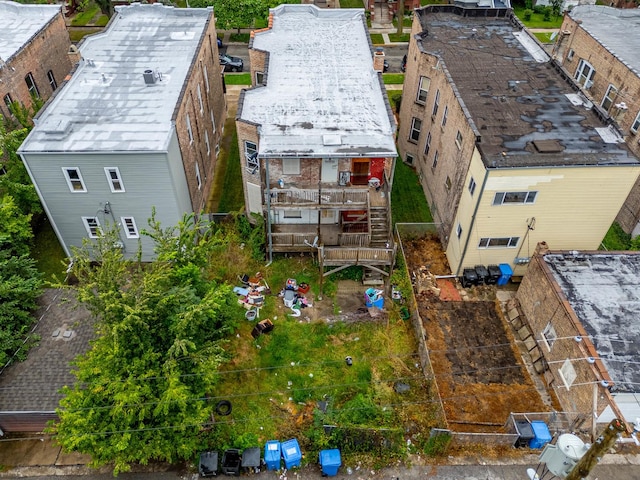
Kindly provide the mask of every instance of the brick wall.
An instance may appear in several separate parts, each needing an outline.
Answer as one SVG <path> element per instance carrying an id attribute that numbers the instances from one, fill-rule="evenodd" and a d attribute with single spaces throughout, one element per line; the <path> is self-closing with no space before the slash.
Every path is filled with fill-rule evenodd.
<path id="1" fill-rule="evenodd" d="M 191 65 L 175 116 L 176 129 L 193 209 L 197 212 L 204 211 L 210 194 L 217 160 L 216 146 L 219 144 L 226 116 L 226 108 L 221 69 L 219 64 L 215 24 L 211 16 L 201 40 L 198 50 Z M 187 114 L 190 122 L 193 141 L 190 140 L 187 124 Z M 201 184 L 199 188 L 196 173 L 196 162 L 200 173 Z"/>
<path id="2" fill-rule="evenodd" d="M 640 110 L 640 76 L 633 71 L 599 42 L 588 33 L 574 20 L 566 13 L 561 30 L 564 34 L 559 35 L 559 39 L 554 47 L 554 55 L 570 77 L 574 77 L 581 59 L 590 63 L 596 71 L 592 86 L 584 91 L 597 106 L 601 106 L 603 99 L 607 93 L 610 84 L 618 89 L 611 106 L 604 113 L 611 116 L 620 127 L 625 137 L 626 144 L 635 155 L 640 157 L 640 131 L 635 134 L 629 130 Z M 628 198 L 616 219 L 626 232 L 631 232 L 640 220 L 640 181 L 638 181 L 632 190 Z M 624 103 L 629 107 L 625 110 L 617 109 L 614 104 Z"/>
<path id="3" fill-rule="evenodd" d="M 25 79 L 28 74 L 32 75 L 41 98 L 46 101 L 54 91 L 51 85 L 47 73 L 51 71 L 58 87 L 60 86 L 71 70 L 73 65 L 67 52 L 71 44 L 62 13 L 60 12 L 12 58 L 8 59 L 6 66 L 0 70 L 0 96 L 2 100 L 8 93 L 14 102 L 20 102 L 29 108 L 33 105 Z M 3 99 L 0 103 L 0 113 L 8 117 L 10 113 Z"/>
<path id="4" fill-rule="evenodd" d="M 262 181 L 263 177 L 263 168 L 262 164 L 254 173 L 249 172 L 246 159 L 244 141 L 252 142 L 257 146 L 259 145 L 258 126 L 254 124 L 236 120 L 236 126 L 237 134 L 243 185 L 245 208 L 245 213 L 252 222 L 251 212 L 249 210 L 249 202 L 248 193 L 246 185 L 248 183 L 264 186 Z M 244 95 L 241 93 L 239 104 L 239 110 Z"/>

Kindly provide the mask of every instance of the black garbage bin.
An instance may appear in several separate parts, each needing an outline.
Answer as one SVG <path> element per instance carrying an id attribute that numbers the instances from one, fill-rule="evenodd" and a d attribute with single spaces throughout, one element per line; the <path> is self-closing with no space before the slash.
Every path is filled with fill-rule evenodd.
<path id="1" fill-rule="evenodd" d="M 529 443 L 535 436 L 530 422 L 526 420 L 517 420 L 515 422 L 516 432 L 519 436 L 515 444 L 515 447 L 523 448 L 524 447 L 528 447 Z"/>
<path id="2" fill-rule="evenodd" d="M 483 265 L 476 265 L 475 268 L 476 273 L 478 277 L 478 285 L 486 284 L 488 279 L 489 275 L 487 268 Z"/>
<path id="3" fill-rule="evenodd" d="M 222 459 L 222 463 L 221 468 L 222 473 L 226 475 L 233 475 L 238 476 L 240 475 L 241 457 L 240 451 L 237 449 L 229 449 L 224 452 Z"/>
<path id="4" fill-rule="evenodd" d="M 478 277 L 475 269 L 471 268 L 465 268 L 461 279 L 462 287 L 467 288 L 478 284 Z"/>
<path id="5" fill-rule="evenodd" d="M 486 281 L 487 284 L 493 285 L 497 284 L 497 282 L 501 275 L 501 271 L 498 265 L 490 265 L 487 267 L 488 273 L 488 277 Z"/>
<path id="6" fill-rule="evenodd" d="M 259 473 L 261 464 L 261 452 L 260 447 L 249 447 L 244 450 L 242 454 L 242 459 L 241 466 L 244 471 L 249 472 Z"/>
<path id="7" fill-rule="evenodd" d="M 200 453 L 199 472 L 202 477 L 207 477 L 216 476 L 218 471 L 218 451 L 209 451 L 209 452 Z"/>

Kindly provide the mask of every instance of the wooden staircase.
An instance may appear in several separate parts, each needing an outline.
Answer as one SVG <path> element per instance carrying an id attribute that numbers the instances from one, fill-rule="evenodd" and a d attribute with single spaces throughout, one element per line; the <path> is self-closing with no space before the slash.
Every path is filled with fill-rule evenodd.
<path id="1" fill-rule="evenodd" d="M 370 207 L 370 225 L 371 241 L 370 246 L 373 248 L 389 248 L 390 243 L 389 218 L 389 210 L 385 207 Z"/>

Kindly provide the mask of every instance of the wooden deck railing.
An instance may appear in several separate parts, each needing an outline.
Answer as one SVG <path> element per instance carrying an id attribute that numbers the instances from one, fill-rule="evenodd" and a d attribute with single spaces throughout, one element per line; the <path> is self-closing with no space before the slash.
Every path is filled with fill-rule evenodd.
<path id="1" fill-rule="evenodd" d="M 320 192 L 316 189 L 273 189 L 266 195 L 270 195 L 270 202 L 272 206 L 287 206 L 324 205 L 345 205 L 347 204 L 355 206 L 367 204 L 369 191 L 366 189 L 354 189 L 324 189 Z M 267 199 L 265 196 L 265 204 Z"/>
<path id="2" fill-rule="evenodd" d="M 310 247 L 305 242 L 305 240 L 311 245 L 316 237 L 316 235 L 312 233 L 271 233 L 272 243 L 273 247 Z"/>
<path id="3" fill-rule="evenodd" d="M 388 249 L 382 248 L 365 248 L 323 247 L 319 247 L 319 254 L 322 258 L 323 264 L 327 266 L 334 266 L 347 264 L 392 265 L 395 260 L 395 248 Z"/>
<path id="4" fill-rule="evenodd" d="M 371 239 L 371 235 L 368 233 L 340 233 L 339 236 L 339 245 L 343 247 L 352 246 L 361 247 L 365 247 L 369 246 Z"/>

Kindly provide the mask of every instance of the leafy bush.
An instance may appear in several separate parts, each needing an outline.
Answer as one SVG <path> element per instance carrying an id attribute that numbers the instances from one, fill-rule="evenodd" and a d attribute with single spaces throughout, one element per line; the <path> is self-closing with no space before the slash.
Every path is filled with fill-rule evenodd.
<path id="1" fill-rule="evenodd" d="M 551 19 L 552 9 L 549 7 L 545 7 L 543 11 L 543 17 L 544 21 L 550 21 Z"/>
<path id="2" fill-rule="evenodd" d="M 523 18 L 526 22 L 527 21 L 531 20 L 531 18 L 534 12 L 532 10 L 528 9 L 526 9 L 523 14 Z"/>

